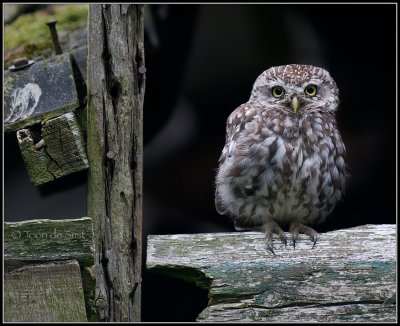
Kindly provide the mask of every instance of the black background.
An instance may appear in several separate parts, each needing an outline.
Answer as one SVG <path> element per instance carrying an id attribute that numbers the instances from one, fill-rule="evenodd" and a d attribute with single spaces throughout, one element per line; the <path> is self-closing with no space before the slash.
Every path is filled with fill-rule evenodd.
<path id="1" fill-rule="evenodd" d="M 145 140 L 144 155 L 143 238 L 145 247 L 147 234 L 215 232 L 235 231 L 229 218 L 218 215 L 214 207 L 214 179 L 219 158 L 225 139 L 225 122 L 231 111 L 248 100 L 253 83 L 261 72 L 272 66 L 293 63 L 310 64 L 326 68 L 339 85 L 341 104 L 337 115 L 338 125 L 347 148 L 350 177 L 345 197 L 323 225 L 314 227 L 320 232 L 366 224 L 396 223 L 396 62 L 396 6 L 371 4 L 283 5 L 254 4 L 250 5 L 153 5 L 149 7 L 154 23 L 151 29 L 146 24 L 146 54 L 147 78 L 144 114 L 144 128 Z M 4 216 L 6 221 L 17 221 L 38 218 L 78 218 L 86 215 L 86 172 L 80 173 L 42 187 L 33 187 L 30 183 L 20 155 L 15 135 L 6 134 L 4 144 Z M 192 321 L 207 303 L 206 293 L 175 279 L 150 274 L 143 271 L 143 321 Z"/>

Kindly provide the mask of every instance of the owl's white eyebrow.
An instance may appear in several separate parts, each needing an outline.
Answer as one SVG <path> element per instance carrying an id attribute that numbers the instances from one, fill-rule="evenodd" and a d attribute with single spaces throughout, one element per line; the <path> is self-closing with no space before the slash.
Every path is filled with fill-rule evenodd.
<path id="1" fill-rule="evenodd" d="M 304 83 L 304 85 L 313 84 L 317 85 L 318 86 L 322 84 L 324 84 L 322 83 L 324 82 L 319 79 L 310 79 L 310 80 Z"/>

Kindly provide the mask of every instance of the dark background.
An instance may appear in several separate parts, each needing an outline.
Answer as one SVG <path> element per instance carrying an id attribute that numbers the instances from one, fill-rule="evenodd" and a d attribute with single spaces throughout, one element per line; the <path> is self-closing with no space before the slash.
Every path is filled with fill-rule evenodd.
<path id="1" fill-rule="evenodd" d="M 350 177 L 345 197 L 323 225 L 314 227 L 320 232 L 366 224 L 396 223 L 396 46 L 396 6 L 363 4 L 355 5 L 338 4 L 320 5 L 271 5 L 264 4 L 242 5 L 153 5 L 149 6 L 146 24 L 146 54 L 147 78 L 144 114 L 144 186 L 143 231 L 144 249 L 148 234 L 190 233 L 235 231 L 229 218 L 218 215 L 214 207 L 214 178 L 225 139 L 225 123 L 228 116 L 236 107 L 248 100 L 253 83 L 261 72 L 272 66 L 293 63 L 310 64 L 326 68 L 339 85 L 341 104 L 337 115 L 338 125 L 347 148 Z M 38 218 L 78 218 L 86 215 L 86 172 L 80 173 L 42 187 L 31 186 L 20 155 L 15 135 L 4 135 L 4 216 L 6 221 L 17 221 Z M 194 319 L 207 303 L 207 293 L 176 279 L 150 274 L 143 271 L 143 321 L 189 321 Z"/>

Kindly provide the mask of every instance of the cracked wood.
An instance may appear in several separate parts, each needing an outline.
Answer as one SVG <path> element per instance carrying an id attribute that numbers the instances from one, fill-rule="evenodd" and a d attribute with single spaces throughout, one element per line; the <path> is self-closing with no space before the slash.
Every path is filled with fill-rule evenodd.
<path id="1" fill-rule="evenodd" d="M 96 256 L 96 296 L 95 300 L 101 321 L 140 321 L 141 285 L 134 280 L 140 279 L 142 242 L 141 236 L 142 184 L 142 116 L 144 92 L 144 75 L 137 70 L 144 64 L 143 29 L 143 5 L 119 4 L 92 4 L 89 9 L 88 78 L 88 157 L 90 164 L 88 184 L 88 214 L 94 221 Z"/>
<path id="2" fill-rule="evenodd" d="M 68 175 L 72 173 L 84 170 L 88 168 L 88 160 L 86 155 L 84 138 L 78 122 L 73 111 L 55 118 L 45 121 L 38 125 L 17 131 L 17 137 L 22 156 L 31 181 L 35 185 L 40 185 Z"/>
<path id="3" fill-rule="evenodd" d="M 147 265 L 148 270 L 169 275 L 189 281 L 209 290 L 209 305 L 198 317 L 198 321 L 217 322 L 227 321 L 234 322 L 254 321 L 277 322 L 396 322 L 396 225 L 366 225 L 353 228 L 329 232 L 322 234 L 313 250 L 308 237 L 301 235 L 295 249 L 289 245 L 285 248 L 278 238 L 274 238 L 276 258 L 265 247 L 265 234 L 256 232 L 179 235 L 152 235 L 148 237 Z"/>

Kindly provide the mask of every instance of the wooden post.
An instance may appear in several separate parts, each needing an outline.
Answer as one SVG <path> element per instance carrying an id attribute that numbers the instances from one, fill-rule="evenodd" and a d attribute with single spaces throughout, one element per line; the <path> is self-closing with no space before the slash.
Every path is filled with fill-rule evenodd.
<path id="1" fill-rule="evenodd" d="M 96 304 L 102 321 L 140 321 L 142 232 L 142 113 L 144 93 L 144 76 L 143 5 L 119 4 L 94 4 L 89 7 L 88 44 L 88 121 L 87 126 L 89 171 L 88 182 L 88 214 L 93 218 L 96 258 Z"/>

